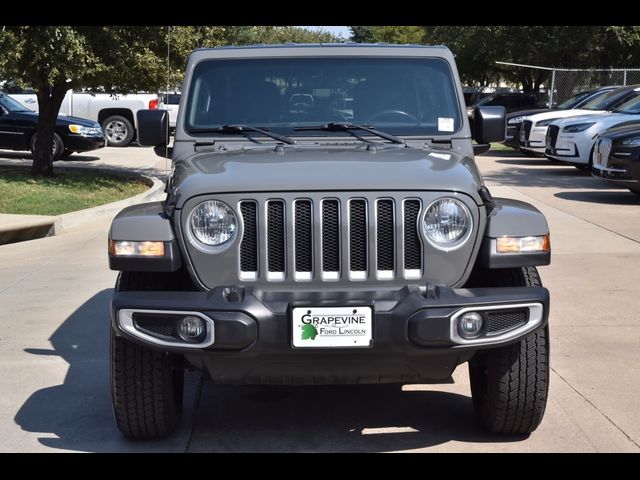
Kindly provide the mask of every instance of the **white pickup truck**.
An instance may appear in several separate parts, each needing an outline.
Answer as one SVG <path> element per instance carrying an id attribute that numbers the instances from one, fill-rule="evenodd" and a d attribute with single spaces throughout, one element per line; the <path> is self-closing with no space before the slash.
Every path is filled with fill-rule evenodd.
<path id="1" fill-rule="evenodd" d="M 99 122 L 102 126 L 108 145 L 116 147 L 124 147 L 128 145 L 136 138 L 137 120 L 136 111 L 143 109 L 158 109 L 158 94 L 132 94 L 124 95 L 104 93 L 93 94 L 76 92 L 70 89 L 67 93 L 61 106 L 60 113 L 88 119 Z M 38 111 L 37 97 L 33 89 L 22 89 L 13 85 L 5 84 L 3 89 L 0 82 L 0 89 L 31 110 Z"/>

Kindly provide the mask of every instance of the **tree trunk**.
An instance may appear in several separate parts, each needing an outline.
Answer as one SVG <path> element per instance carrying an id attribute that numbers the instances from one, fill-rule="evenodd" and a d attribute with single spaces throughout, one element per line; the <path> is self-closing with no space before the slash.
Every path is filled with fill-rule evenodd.
<path id="1" fill-rule="evenodd" d="M 54 176 L 53 169 L 53 143 L 57 117 L 63 100 L 67 90 L 66 84 L 53 85 L 52 89 L 49 85 L 38 87 L 37 92 L 39 111 L 35 145 L 35 151 L 33 154 L 33 162 L 31 171 L 32 175 L 50 177 Z"/>

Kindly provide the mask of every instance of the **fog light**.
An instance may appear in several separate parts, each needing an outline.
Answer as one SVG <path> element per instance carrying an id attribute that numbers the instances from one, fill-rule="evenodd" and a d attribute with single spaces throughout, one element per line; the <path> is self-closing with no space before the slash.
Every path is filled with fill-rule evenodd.
<path id="1" fill-rule="evenodd" d="M 190 315 L 185 317 L 180 321 L 178 331 L 179 334 L 182 339 L 188 342 L 196 342 L 203 339 L 206 331 L 205 321 L 199 317 Z"/>
<path id="2" fill-rule="evenodd" d="M 476 312 L 467 312 L 460 317 L 458 323 L 458 329 L 461 336 L 465 338 L 473 338 L 478 336 L 482 328 L 483 322 L 482 316 Z"/>

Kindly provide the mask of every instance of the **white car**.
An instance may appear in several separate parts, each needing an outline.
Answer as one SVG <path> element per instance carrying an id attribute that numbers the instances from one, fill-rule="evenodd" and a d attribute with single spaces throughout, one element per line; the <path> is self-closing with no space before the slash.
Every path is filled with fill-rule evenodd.
<path id="1" fill-rule="evenodd" d="M 545 155 L 547 129 L 549 125 L 557 120 L 561 119 L 586 115 L 606 115 L 611 110 L 640 95 L 640 87 L 636 86 L 621 87 L 615 90 L 604 92 L 584 105 L 583 108 L 567 110 L 557 110 L 536 114 L 524 118 L 520 132 L 520 149 L 529 152 L 535 153 L 541 155 Z"/>
<path id="2" fill-rule="evenodd" d="M 158 109 L 164 109 L 168 111 L 169 117 L 169 126 L 171 130 L 175 130 L 178 115 L 181 96 L 181 92 L 162 92 L 159 97 L 159 102 Z"/>
<path id="3" fill-rule="evenodd" d="M 640 96 L 637 96 L 609 114 L 587 115 L 555 121 L 549 126 L 546 141 L 545 153 L 547 157 L 570 163 L 581 169 L 587 169 L 591 167 L 594 147 L 597 135 L 610 128 L 628 123 L 635 123 L 640 121 Z"/>

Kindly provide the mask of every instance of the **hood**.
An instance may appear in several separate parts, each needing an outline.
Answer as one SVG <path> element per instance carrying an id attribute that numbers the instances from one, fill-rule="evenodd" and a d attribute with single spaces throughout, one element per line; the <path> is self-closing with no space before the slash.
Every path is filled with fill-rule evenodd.
<path id="1" fill-rule="evenodd" d="M 640 121 L 640 115 L 616 113 L 607 113 L 606 114 L 592 115 L 583 115 L 569 118 L 553 122 L 556 126 L 563 127 L 577 123 L 587 123 L 592 122 L 608 128 L 617 124 L 637 120 L 635 121 Z"/>
<path id="2" fill-rule="evenodd" d="M 69 125 L 74 124 L 89 127 L 100 126 L 94 121 L 78 117 L 62 115 L 58 115 L 56 123 L 58 125 Z"/>
<path id="3" fill-rule="evenodd" d="M 552 111 L 557 111 L 559 110 L 555 110 L 546 108 L 544 109 L 531 109 L 520 111 L 512 112 L 507 114 L 506 119 L 507 117 L 507 120 L 518 117 L 523 116 L 531 116 L 536 114 L 549 112 Z"/>
<path id="4" fill-rule="evenodd" d="M 576 116 L 589 115 L 596 115 L 609 113 L 606 111 L 595 111 L 583 109 L 571 109 L 569 110 L 555 110 L 530 116 L 528 119 L 534 122 L 545 120 L 553 118 L 567 118 Z"/>
<path id="5" fill-rule="evenodd" d="M 622 124 L 617 125 L 606 131 L 600 134 L 601 137 L 606 137 L 614 141 L 620 141 L 629 138 L 636 137 L 640 136 L 640 119 L 635 122 L 626 122 Z"/>
<path id="6" fill-rule="evenodd" d="M 360 191 L 364 190 L 389 191 L 404 191 L 445 190 L 469 194 L 479 204 L 483 203 L 478 193 L 483 181 L 472 159 L 446 150 L 429 150 L 411 147 L 388 147 L 369 152 L 365 148 L 305 147 L 285 147 L 281 153 L 266 147 L 249 150 L 229 152 L 204 152 L 195 154 L 187 159 L 176 162 L 174 176 L 176 191 L 176 205 L 179 209 L 187 199 L 193 196 L 214 193 L 288 191 Z"/>

